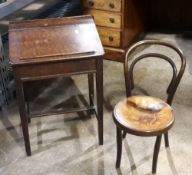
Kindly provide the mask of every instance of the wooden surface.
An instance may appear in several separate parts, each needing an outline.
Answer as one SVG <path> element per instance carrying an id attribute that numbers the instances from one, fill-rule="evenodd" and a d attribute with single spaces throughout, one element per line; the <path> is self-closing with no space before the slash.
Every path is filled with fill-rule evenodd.
<path id="1" fill-rule="evenodd" d="M 98 132 L 99 144 L 103 144 L 103 57 L 104 51 L 94 22 L 91 16 L 82 16 L 80 17 L 74 17 L 51 19 L 46 19 L 30 21 L 14 22 L 10 24 L 9 37 L 9 49 L 10 61 L 12 65 L 16 84 L 18 102 L 22 128 L 23 132 L 25 147 L 27 155 L 31 155 L 31 151 L 28 127 L 29 116 L 31 116 L 26 109 L 24 89 L 24 82 L 38 80 L 47 79 L 62 76 L 67 76 L 83 74 L 88 74 L 89 96 L 90 102 L 90 106 L 84 108 L 76 109 L 66 112 L 76 112 L 86 110 L 93 110 L 97 116 L 98 124 Z M 96 98 L 97 104 L 93 105 L 94 99 L 94 80 L 93 76 L 95 73 L 96 87 Z M 62 113 L 67 111 L 52 111 L 51 114 Z M 37 114 L 43 116 L 48 114 Z"/>
<path id="2" fill-rule="evenodd" d="M 84 7 L 94 9 L 104 10 L 108 11 L 112 11 L 121 12 L 122 6 L 122 4 L 120 0 L 83 0 Z"/>
<path id="3" fill-rule="evenodd" d="M 92 15 L 95 21 L 95 22 L 98 26 L 105 27 L 115 28 L 120 29 L 122 24 L 121 18 L 121 14 L 116 13 L 112 12 L 100 11 L 101 10 L 88 9 L 90 10 L 86 10 L 85 13 L 90 14 Z"/>
<path id="4" fill-rule="evenodd" d="M 125 56 L 125 50 L 120 48 L 110 47 L 104 47 L 105 53 L 105 58 L 109 59 L 113 61 L 123 62 L 123 60 Z"/>
<path id="5" fill-rule="evenodd" d="M 168 130 L 173 126 L 174 120 L 173 114 L 170 105 L 171 105 L 177 88 L 183 75 L 185 69 L 186 63 L 186 59 L 180 49 L 169 43 L 157 40 L 145 40 L 136 43 L 132 45 L 126 53 L 126 57 L 124 65 L 124 70 L 126 90 L 126 95 L 128 98 L 119 102 L 115 107 L 113 113 L 113 118 L 116 125 L 117 154 L 116 164 L 116 168 L 120 168 L 121 159 L 122 151 L 122 140 L 126 137 L 126 133 L 127 133 L 139 136 L 156 136 L 156 140 L 154 148 L 153 160 L 152 167 L 152 174 L 156 174 L 157 163 L 160 147 L 162 135 L 164 135 L 165 142 L 165 146 L 169 148 Z M 147 96 L 133 96 L 131 91 L 135 88 L 135 83 L 133 75 L 133 71 L 135 74 L 134 68 L 138 62 L 147 58 L 156 58 L 165 60 L 169 64 L 172 71 L 172 77 L 171 81 L 165 89 L 167 98 L 166 101 L 167 103 L 159 99 Z M 139 49 L 146 47 L 150 47 L 151 45 L 155 46 L 164 46 L 177 53 L 180 60 L 179 66 L 175 65 L 174 60 L 168 53 L 165 55 L 162 53 L 155 53 L 149 50 L 147 53 L 137 55 L 130 65 L 129 60 Z M 177 66 L 179 69 L 177 70 Z M 153 66 L 159 66 L 158 65 Z M 158 79 L 158 77 L 155 78 Z"/>
<path id="6" fill-rule="evenodd" d="M 173 123 L 174 122 L 174 118 L 172 113 L 172 109 L 168 104 L 163 101 L 162 100 L 146 96 L 134 96 L 129 98 L 118 103 L 115 107 L 114 111 L 114 115 L 117 121 L 124 126 L 133 130 L 140 132 L 145 132 L 152 133 L 155 131 L 160 131 L 170 127 Z"/>
<path id="7" fill-rule="evenodd" d="M 124 62 L 125 56 L 125 52 L 128 48 L 130 44 L 132 44 L 135 39 L 144 31 L 144 26 L 142 22 L 142 16 L 141 12 L 139 8 L 138 0 L 82 0 L 85 8 L 85 14 L 89 14 L 93 15 L 95 21 L 98 29 L 101 40 L 105 48 L 105 58 L 110 60 Z"/>
<path id="8" fill-rule="evenodd" d="M 103 27 L 103 28 L 102 27 L 98 28 L 98 30 L 101 40 L 104 46 L 105 45 L 113 47 L 118 47 L 116 48 L 120 47 L 121 41 L 121 31 L 117 29 L 109 30 Z"/>
<path id="9" fill-rule="evenodd" d="M 17 64 L 30 63 L 38 61 L 49 61 L 59 59 L 70 59 L 74 58 L 78 59 L 91 56 L 97 56 L 103 54 L 103 49 L 100 42 L 97 32 L 94 32 L 96 28 L 93 21 L 94 20 L 90 17 L 87 16 L 82 18 L 84 22 L 81 21 L 79 17 L 75 18 L 69 18 L 65 19 L 63 18 L 57 19 L 28 21 L 18 22 L 14 22 L 10 23 L 9 38 L 12 42 L 9 42 L 10 52 L 10 64 Z"/>
<path id="10" fill-rule="evenodd" d="M 155 0 L 157 1 L 151 0 L 83 0 L 84 5 L 86 14 L 91 14 L 94 16 L 98 29 L 102 42 L 105 48 L 105 58 L 110 60 L 123 62 L 125 55 L 120 52 L 114 52 L 113 48 L 124 50 L 124 54 L 128 48 L 134 41 L 138 39 L 140 35 L 142 36 L 147 30 L 170 31 L 186 30 L 188 31 L 192 29 L 192 11 L 190 10 L 192 3 L 190 0 L 183 0 L 185 1 L 177 0 Z M 106 29 L 101 29 L 104 27 Z"/>

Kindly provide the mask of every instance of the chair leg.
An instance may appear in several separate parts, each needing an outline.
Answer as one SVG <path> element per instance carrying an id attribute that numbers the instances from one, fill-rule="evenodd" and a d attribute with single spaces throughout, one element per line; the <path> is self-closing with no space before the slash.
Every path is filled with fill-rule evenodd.
<path id="1" fill-rule="evenodd" d="M 120 130 L 117 126 L 117 133 L 116 138 L 117 136 L 116 140 L 117 138 L 117 155 L 116 164 L 116 168 L 119 168 L 120 166 L 121 161 L 122 149 L 122 133 L 121 128 Z"/>
<path id="2" fill-rule="evenodd" d="M 31 123 L 31 119 L 32 118 L 28 117 L 28 123 Z"/>
<path id="3" fill-rule="evenodd" d="M 126 137 L 126 132 L 124 130 L 122 135 L 123 139 Z"/>
<path id="4" fill-rule="evenodd" d="M 156 173 L 157 165 L 158 156 L 160 148 L 161 141 L 162 135 L 158 135 L 160 136 L 157 136 L 154 149 L 153 158 L 152 169 L 152 173 L 155 174 Z"/>
<path id="5" fill-rule="evenodd" d="M 134 81 L 132 76 L 131 79 L 131 89 L 134 89 Z"/>
<path id="6" fill-rule="evenodd" d="M 165 146 L 165 147 L 169 147 L 169 143 L 168 132 L 164 134 Z"/>

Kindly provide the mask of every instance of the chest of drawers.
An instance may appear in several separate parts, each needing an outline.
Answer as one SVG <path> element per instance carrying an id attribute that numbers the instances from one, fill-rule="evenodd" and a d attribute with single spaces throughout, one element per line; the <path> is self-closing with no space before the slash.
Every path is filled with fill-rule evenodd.
<path id="1" fill-rule="evenodd" d="M 105 50 L 105 58 L 116 61 L 124 62 L 125 53 L 130 44 L 137 38 L 139 34 L 141 34 L 143 30 L 143 26 L 141 18 L 141 14 L 139 12 L 136 0 L 83 0 L 84 12 L 86 14 L 91 14 L 93 17 L 97 26 L 98 31 L 103 45 Z"/>

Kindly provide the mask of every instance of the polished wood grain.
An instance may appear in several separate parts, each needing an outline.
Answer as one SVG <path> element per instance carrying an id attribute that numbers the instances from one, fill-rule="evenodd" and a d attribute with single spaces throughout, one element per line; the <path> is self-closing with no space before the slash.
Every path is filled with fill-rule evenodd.
<path id="1" fill-rule="evenodd" d="M 121 31 L 119 30 L 111 29 L 100 27 L 96 28 L 98 29 L 99 34 L 101 38 L 102 44 L 105 46 L 107 46 L 120 47 L 121 41 Z"/>
<path id="2" fill-rule="evenodd" d="M 143 132 L 147 132 L 149 134 L 153 133 L 155 131 L 164 130 L 171 127 L 174 121 L 174 118 L 172 112 L 172 108 L 167 104 L 163 101 L 159 99 L 150 97 L 148 96 L 134 96 L 120 102 L 116 105 L 114 110 L 114 114 L 119 123 L 128 128 L 130 128 L 130 130 L 134 130 L 136 132 L 138 131 L 140 134 L 143 130 Z M 154 108 L 154 110 L 151 109 L 152 105 Z M 135 101 L 134 105 L 133 105 L 132 101 Z M 141 108 L 139 104 L 143 105 Z M 159 108 L 156 111 L 155 108 Z"/>
<path id="3" fill-rule="evenodd" d="M 31 80 L 35 80 L 53 78 L 63 76 L 63 74 L 81 74 L 82 72 L 85 73 L 91 73 L 96 72 L 96 58 L 92 59 L 89 58 L 81 60 L 78 59 L 74 60 L 70 60 L 70 62 L 67 61 L 63 62 L 56 62 L 52 61 L 45 64 L 36 64 L 35 67 L 38 71 L 34 71 L 34 64 L 30 64 L 22 66 L 21 64 L 19 67 L 15 67 L 16 72 L 17 70 L 17 75 L 24 81 Z M 77 64 L 78 61 L 78 66 Z"/>
<path id="4" fill-rule="evenodd" d="M 78 109 L 74 109 L 65 111 L 52 111 L 47 114 L 36 114 L 36 116 L 44 116 L 46 115 L 67 112 L 74 112 L 88 110 L 94 111 L 97 117 L 98 123 L 98 134 L 99 144 L 103 144 L 103 59 L 104 51 L 94 22 L 91 16 L 83 16 L 79 17 L 72 17 L 52 19 L 46 19 L 27 21 L 11 22 L 9 32 L 9 50 L 10 62 L 13 68 L 17 92 L 17 97 L 25 145 L 26 152 L 28 156 L 31 155 L 31 151 L 28 127 L 29 118 L 31 115 L 26 108 L 26 97 L 24 91 L 24 82 L 46 79 L 62 76 L 67 76 L 83 74 L 88 74 L 89 95 L 90 99 L 90 106 Z M 97 105 L 93 105 L 94 93 L 94 76 L 95 74 L 96 86 L 96 97 Z"/>
<path id="5" fill-rule="evenodd" d="M 107 27 L 116 28 L 120 29 L 121 27 L 121 14 L 119 13 L 109 12 L 98 10 L 92 9 L 88 9 L 84 12 L 87 14 L 91 14 L 93 16 L 95 23 L 99 26 Z"/>
<path id="6" fill-rule="evenodd" d="M 85 24 L 77 21 L 82 18 L 78 16 L 74 21 L 74 23 L 68 19 L 61 18 L 60 20 L 56 19 L 56 20 L 51 19 L 49 20 L 45 19 L 32 21 L 22 22 L 11 22 L 9 32 L 9 37 L 13 42 L 9 42 L 10 52 L 10 60 L 11 64 L 29 64 L 37 61 L 39 62 L 43 61 L 60 60 L 68 59 L 79 58 L 79 59 L 89 57 L 90 55 L 95 56 L 101 55 L 99 54 L 103 52 L 102 47 L 98 47 L 98 43 L 101 43 L 97 32 L 92 32 L 95 28 L 92 18 L 82 17 L 85 20 Z M 91 45 L 89 42 L 83 42 L 90 40 L 92 41 Z M 69 25 L 65 26 L 66 22 Z M 92 22 L 92 25 L 88 24 Z M 82 45 L 81 43 L 85 43 Z"/>
<path id="7" fill-rule="evenodd" d="M 120 12 L 122 8 L 121 6 L 123 5 L 120 3 L 120 0 L 83 0 L 83 3 L 84 7 L 89 8 L 102 9 L 100 10 L 113 11 Z"/>
<path id="8" fill-rule="evenodd" d="M 105 59 L 107 59 L 115 61 L 124 62 L 125 58 L 125 54 L 120 54 L 123 53 L 118 51 L 120 50 L 124 50 L 123 52 L 125 53 L 130 45 L 144 32 L 144 28 L 143 17 L 144 16 L 141 12 L 140 5 L 137 0 L 83 0 L 85 9 L 84 12 L 86 14 L 90 14 L 94 16 L 94 19 L 98 28 L 101 39 L 104 46 L 109 48 L 111 49 L 106 49 Z M 106 31 L 109 30 L 108 35 L 109 33 L 112 37 L 108 37 Z M 115 29 L 119 31 L 120 31 L 119 35 L 117 36 L 118 33 L 115 32 Z M 101 27 L 105 27 L 107 29 L 103 30 L 102 31 Z M 114 33 L 113 34 L 110 32 L 114 31 Z M 107 39 L 110 38 L 111 42 Z"/>
<path id="9" fill-rule="evenodd" d="M 140 5 L 142 5 L 142 2 L 139 2 L 138 4 L 138 0 L 126 0 L 122 2 L 124 7 L 123 10 L 124 20 L 122 20 L 123 24 L 122 23 L 123 28 L 122 37 L 122 48 L 127 48 L 134 42 L 138 39 L 138 37 L 142 35 L 143 32 L 144 34 L 145 29 L 145 25 L 143 17 L 143 13 L 141 12 Z M 143 8 L 145 7 L 144 5 Z"/>
<path id="10" fill-rule="evenodd" d="M 123 49 L 112 47 L 108 47 L 104 46 L 105 54 L 105 59 L 107 59 L 112 61 L 123 62 L 123 58 L 125 57 L 125 50 Z"/>

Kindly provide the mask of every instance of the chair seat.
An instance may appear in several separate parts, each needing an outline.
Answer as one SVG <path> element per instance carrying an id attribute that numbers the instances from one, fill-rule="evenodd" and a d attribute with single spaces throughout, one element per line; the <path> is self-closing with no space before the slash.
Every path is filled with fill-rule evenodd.
<path id="1" fill-rule="evenodd" d="M 133 134 L 143 136 L 152 136 L 164 133 L 170 129 L 174 122 L 174 118 L 173 114 L 172 109 L 169 105 L 160 99 L 147 96 L 133 96 L 119 102 L 115 107 L 114 110 L 114 119 L 117 125 L 119 125 L 126 131 Z"/>

